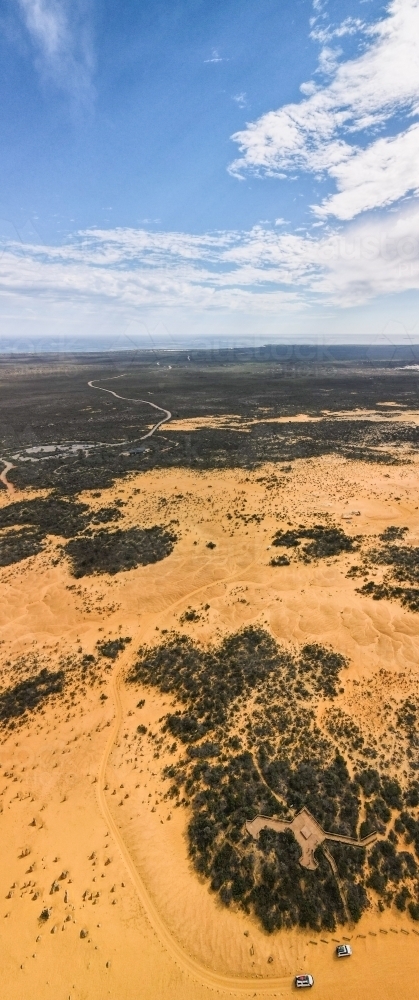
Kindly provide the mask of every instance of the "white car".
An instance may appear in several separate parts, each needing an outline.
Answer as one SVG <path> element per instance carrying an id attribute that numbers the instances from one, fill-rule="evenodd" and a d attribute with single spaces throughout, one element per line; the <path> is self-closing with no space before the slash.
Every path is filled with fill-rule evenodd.
<path id="1" fill-rule="evenodd" d="M 312 975 L 308 974 L 303 974 L 295 976 L 295 984 L 296 988 L 306 988 L 314 986 L 314 979 Z"/>
<path id="2" fill-rule="evenodd" d="M 337 946 L 336 950 L 336 954 L 338 958 L 344 957 L 348 957 L 352 955 L 352 949 L 350 945 L 346 944 L 342 944 Z"/>

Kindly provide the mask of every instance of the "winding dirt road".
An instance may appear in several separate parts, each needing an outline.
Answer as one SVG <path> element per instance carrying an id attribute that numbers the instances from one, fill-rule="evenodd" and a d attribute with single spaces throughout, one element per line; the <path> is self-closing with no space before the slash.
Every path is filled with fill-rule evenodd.
<path id="1" fill-rule="evenodd" d="M 4 463 L 4 468 L 0 475 L 0 480 L 4 485 L 9 493 L 10 494 L 15 494 L 15 488 L 13 484 L 7 479 L 7 473 L 15 467 L 11 462 L 3 458 L 0 458 L 0 462 Z"/>
<path id="2" fill-rule="evenodd" d="M 152 429 L 142 436 L 139 440 L 145 440 L 153 435 L 160 426 L 171 419 L 172 415 L 170 411 L 148 400 L 136 399 L 137 398 L 124 397 L 111 390 L 96 386 L 93 383 L 98 380 L 92 380 L 88 382 L 88 386 L 96 390 L 107 392 L 117 398 L 122 400 L 149 405 L 155 409 L 165 414 L 165 416 L 154 425 Z M 102 381 L 107 381 L 114 380 L 125 377 L 125 373 L 108 379 L 102 379 Z"/>
<path id="3" fill-rule="evenodd" d="M 123 716 L 120 688 L 120 682 L 125 666 L 125 657 L 115 670 L 111 682 L 111 691 L 114 702 L 115 714 L 113 725 L 103 755 L 98 776 L 97 793 L 99 807 L 127 868 L 142 906 L 159 940 L 182 970 L 193 977 L 203 986 L 233 994 L 250 994 L 254 996 L 260 993 L 270 993 L 285 997 L 290 987 L 290 977 L 273 978 L 239 977 L 224 975 L 211 970 L 189 955 L 171 933 L 147 889 L 130 854 L 111 812 L 105 794 L 106 772 L 109 759 L 117 739 Z M 249 565 L 233 574 L 204 585 L 188 593 L 156 615 L 156 619 L 194 596 L 222 583 L 229 582 L 243 575 L 255 564 L 253 560 Z"/>

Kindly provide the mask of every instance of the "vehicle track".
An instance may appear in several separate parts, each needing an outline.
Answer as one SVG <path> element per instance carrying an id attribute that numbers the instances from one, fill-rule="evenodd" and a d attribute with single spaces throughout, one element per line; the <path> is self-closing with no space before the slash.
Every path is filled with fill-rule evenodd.
<path id="1" fill-rule="evenodd" d="M 241 977 L 230 976 L 215 972 L 205 966 L 188 954 L 172 934 L 148 891 L 114 819 L 106 800 L 105 791 L 105 778 L 108 762 L 118 736 L 123 716 L 120 688 L 120 681 L 128 654 L 115 669 L 111 681 L 111 692 L 114 703 L 115 713 L 113 725 L 106 744 L 98 775 L 97 792 L 98 804 L 115 842 L 118 847 L 136 890 L 138 897 L 152 927 L 162 944 L 181 969 L 204 986 L 233 994 L 250 994 L 255 997 L 258 993 L 269 993 L 284 997 L 286 993 L 279 990 L 290 986 L 290 977 L 271 978 Z M 195 589 L 185 595 L 159 613 L 156 617 L 160 617 L 197 594 L 241 576 L 255 564 L 253 560 L 248 566 L 241 570 Z"/>
<path id="2" fill-rule="evenodd" d="M 141 403 L 149 405 L 155 409 L 165 413 L 165 416 L 155 424 L 151 430 L 137 440 L 145 440 L 153 435 L 160 426 L 171 419 L 172 415 L 170 411 L 148 400 L 136 399 L 137 398 L 124 397 L 111 390 L 104 389 L 93 384 L 97 379 L 88 381 L 88 386 L 94 389 L 107 392 L 117 398 L 135 403 Z M 126 373 L 120 375 L 111 377 L 107 379 L 102 379 L 102 381 L 109 381 L 125 377 Z"/>

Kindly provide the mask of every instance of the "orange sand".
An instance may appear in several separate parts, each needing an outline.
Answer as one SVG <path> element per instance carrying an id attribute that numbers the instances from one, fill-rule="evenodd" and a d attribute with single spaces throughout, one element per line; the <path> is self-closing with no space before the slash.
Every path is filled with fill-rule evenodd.
<path id="1" fill-rule="evenodd" d="M 197 1000 L 214 994 L 289 997 L 296 972 L 311 971 L 320 1000 L 387 1000 L 416 995 L 419 935 L 406 913 L 369 911 L 357 926 L 342 933 L 352 941 L 354 955 L 347 963 L 334 959 L 335 936 L 296 931 L 266 935 L 252 918 L 222 908 L 189 866 L 184 834 L 188 814 L 165 803 L 160 772 L 165 760 L 155 760 L 149 741 L 144 740 L 138 753 L 132 737 L 140 718 L 152 729 L 168 708 L 169 698 L 123 685 L 123 675 L 140 643 L 159 641 L 159 630 L 179 627 L 179 617 L 186 608 L 210 606 L 199 622 L 183 624 L 182 629 L 205 643 L 248 622 L 265 624 L 280 642 L 324 641 L 351 658 L 345 688 L 337 703 L 383 739 L 389 738 L 380 728 L 380 690 L 375 681 L 380 666 L 389 670 L 394 693 L 418 684 L 419 616 L 386 601 L 374 602 L 355 593 L 355 583 L 344 575 L 355 559 L 352 554 L 317 564 L 270 568 L 268 546 L 276 528 L 329 514 L 350 533 L 374 534 L 390 524 L 410 526 L 412 544 L 419 544 L 417 466 L 377 467 L 330 457 L 293 463 L 293 472 L 284 476 L 272 465 L 253 473 L 164 471 L 139 474 L 92 499 L 90 492 L 81 497 L 98 507 L 118 497 L 127 500 L 122 525 L 165 523 L 176 517 L 180 539 L 171 556 L 160 563 L 121 574 L 73 581 L 65 562 L 52 566 L 51 550 L 0 571 L 0 651 L 4 686 L 13 682 L 13 665 L 19 655 L 37 652 L 46 665 L 54 667 L 61 652 L 93 651 L 98 637 L 130 635 L 132 640 L 107 677 L 107 687 L 89 689 L 74 711 L 58 700 L 0 744 L 1 859 L 0 864 L 3 994 L 9 1000 L 69 1000 L 156 1000 Z M 370 677 L 372 698 L 363 705 L 348 680 Z M 37 919 L 44 905 L 53 907 L 50 920 L 40 929 Z M 266 514 L 259 524 L 246 519 L 254 512 Z M 140 697 L 146 698 L 143 710 L 134 709 Z M 58 879 L 59 891 L 49 894 L 54 879 Z M 28 893 L 33 887 L 40 894 L 34 902 Z M 359 509 L 350 521 L 341 517 Z M 4 490 L 0 503 L 11 502 Z"/>

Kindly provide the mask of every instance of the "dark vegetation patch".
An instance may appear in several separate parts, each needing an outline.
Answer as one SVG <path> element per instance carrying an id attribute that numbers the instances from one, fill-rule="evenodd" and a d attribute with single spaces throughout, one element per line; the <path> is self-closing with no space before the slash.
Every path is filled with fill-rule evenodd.
<path id="1" fill-rule="evenodd" d="M 366 883 L 367 887 L 372 889 L 387 902 L 391 904 L 396 888 L 399 892 L 403 889 L 406 902 L 412 894 L 407 881 L 418 875 L 418 867 L 416 859 L 410 851 L 398 851 L 392 839 L 382 839 L 376 843 L 370 852 L 368 862 L 369 873 Z M 405 909 L 406 904 L 397 907 L 400 909 Z"/>
<path id="2" fill-rule="evenodd" d="M 419 804 L 419 782 L 415 779 L 404 789 L 397 779 L 372 767 L 367 761 L 376 752 L 354 722 L 334 705 L 347 662 L 342 655 L 320 644 L 307 644 L 294 653 L 282 648 L 264 629 L 249 626 L 206 649 L 184 635 L 169 634 L 159 646 L 142 648 L 128 681 L 150 686 L 174 698 L 179 708 L 171 707 L 161 721 L 160 737 L 153 734 L 153 746 L 182 747 L 180 756 L 162 772 L 170 784 L 167 796 L 176 805 L 189 806 L 188 842 L 191 861 L 223 903 L 255 914 L 267 931 L 295 925 L 331 931 L 349 918 L 356 922 L 373 899 L 384 906 L 410 904 L 417 893 L 417 859 L 408 846 L 409 837 L 419 858 L 419 821 L 406 811 L 409 802 Z M 259 813 L 289 820 L 305 805 L 326 831 L 359 838 L 377 830 L 392 846 L 395 861 L 384 885 L 382 853 L 329 841 L 315 852 L 319 867 L 313 873 L 299 865 L 300 849 L 292 833 L 263 830 L 257 842 L 247 833 L 245 823 Z M 406 731 L 412 731 L 416 709 L 407 700 L 398 707 Z M 326 701 L 326 727 L 321 729 L 317 722 L 317 707 Z M 393 813 L 402 818 L 399 835 L 391 828 Z M 347 763 L 348 749 L 357 764 L 351 776 Z"/>
<path id="3" fill-rule="evenodd" d="M 374 550 L 368 554 L 370 561 L 378 565 L 384 565 L 391 566 L 392 578 L 400 583 L 406 581 L 414 585 L 419 586 L 419 547 L 391 544 L 386 544 L 379 549 Z"/>
<path id="4" fill-rule="evenodd" d="M 200 621 L 201 617 L 197 611 L 190 607 L 185 610 L 178 620 L 182 624 L 185 622 L 195 622 Z"/>
<path id="5" fill-rule="evenodd" d="M 309 543 L 301 547 L 302 558 L 305 562 L 309 562 L 313 559 L 325 558 L 339 555 L 343 552 L 351 552 L 357 549 L 360 540 L 360 536 L 353 537 L 346 535 L 342 528 L 335 526 L 331 527 L 317 524 L 310 528 L 302 525 L 295 529 L 281 530 L 277 531 L 272 541 L 272 545 L 280 547 L 295 548 L 299 547 L 302 539 L 309 539 Z M 271 560 L 271 565 L 285 565 L 288 563 Z"/>
<path id="6" fill-rule="evenodd" d="M 67 501 L 55 496 L 25 500 L 12 503 L 0 510 L 0 528 L 22 525 L 34 525 L 42 535 L 52 534 L 70 538 L 84 530 L 88 526 L 90 516 L 88 506 L 81 502 Z"/>
<path id="7" fill-rule="evenodd" d="M 390 525 L 379 535 L 379 539 L 383 542 L 387 543 L 402 539 L 408 531 L 408 527 L 401 527 Z"/>
<path id="8" fill-rule="evenodd" d="M 374 548 L 365 553 L 362 566 L 359 571 L 365 574 L 370 567 L 384 566 L 388 568 L 381 582 L 369 580 L 357 591 L 363 595 L 370 596 L 375 600 L 390 599 L 397 599 L 404 606 L 413 611 L 419 611 L 419 547 L 403 544 L 405 535 L 409 529 L 390 526 L 378 537 L 382 543 L 380 547 Z"/>
<path id="9" fill-rule="evenodd" d="M 90 522 L 94 524 L 103 524 L 117 521 L 121 519 L 122 514 L 116 505 L 100 508 L 91 515 Z"/>
<path id="10" fill-rule="evenodd" d="M 335 454 L 354 460 L 387 465 L 408 464 L 411 460 L 412 451 L 417 451 L 419 444 L 419 428 L 412 428 L 408 425 L 383 423 L 358 420 L 323 420 L 317 422 L 282 424 L 261 423 L 251 426 L 247 434 L 234 429 L 204 428 L 191 431 L 172 430 L 169 424 L 165 426 L 164 437 L 158 434 L 150 439 L 148 449 L 118 452 L 114 447 L 105 445 L 84 457 L 75 455 L 67 458 L 65 462 L 50 457 L 37 464 L 25 463 L 17 464 L 8 477 L 20 488 L 53 488 L 62 496 L 71 497 L 83 490 L 108 488 L 117 480 L 133 472 L 157 468 L 172 468 L 183 467 L 207 470 L 229 468 L 256 470 L 267 462 L 280 463 Z M 201 411 L 208 412 L 202 404 Z"/>
<path id="11" fill-rule="evenodd" d="M 69 556 L 72 574 L 77 578 L 98 573 L 108 573 L 112 575 L 122 571 L 127 571 L 141 565 L 146 565 L 157 562 L 167 557 L 172 552 L 177 536 L 171 531 L 159 525 L 151 528 L 143 529 L 134 527 L 126 530 L 119 529 L 113 532 L 102 530 L 91 536 L 80 536 L 69 541 L 65 547 L 65 552 Z"/>
<path id="12" fill-rule="evenodd" d="M 39 714 L 44 715 L 47 702 L 59 700 L 61 708 L 66 707 L 68 712 L 80 711 L 77 707 L 85 698 L 88 689 L 93 689 L 96 685 L 99 689 L 106 683 L 106 679 L 112 668 L 109 658 L 95 655 L 83 651 L 80 647 L 77 651 L 60 654 L 55 670 L 50 669 L 47 655 L 43 658 L 36 653 L 27 653 L 11 661 L 6 661 L 1 679 L 4 686 L 0 694 L 0 727 L 16 730 L 24 728 L 33 715 Z M 102 691 L 100 701 L 106 701 L 107 697 Z M 13 685 L 9 682 L 13 677 Z"/>
<path id="13" fill-rule="evenodd" d="M 279 556 L 271 558 L 270 563 L 271 566 L 289 566 L 290 564 L 290 559 L 285 555 L 279 555 Z"/>
<path id="14" fill-rule="evenodd" d="M 287 466 L 293 459 L 334 453 L 366 461 L 396 463 L 408 461 L 419 445 L 419 428 L 384 418 L 376 421 L 323 419 L 317 422 L 248 425 L 247 432 L 208 428 L 190 432 L 172 431 L 169 423 L 143 446 L 140 440 L 150 423 L 150 407 L 114 398 L 89 388 L 86 382 L 129 371 L 123 383 L 128 398 L 152 398 L 170 409 L 176 418 L 230 414 L 233 399 L 235 413 L 247 421 L 266 414 L 267 419 L 278 415 L 278 398 L 282 415 L 301 413 L 324 417 L 324 412 L 374 408 L 379 400 L 390 399 L 406 407 L 417 405 L 417 374 L 401 369 L 395 358 L 368 357 L 357 349 L 341 357 L 330 351 L 328 356 L 274 347 L 251 350 L 167 354 L 163 353 L 84 355 L 43 359 L 42 371 L 31 372 L 31 359 L 3 359 L 0 407 L 2 453 L 10 457 L 35 444 L 69 446 L 67 454 L 30 452 L 31 461 L 15 461 L 8 478 L 20 487 L 48 487 L 69 498 L 84 489 L 100 490 L 133 471 L 159 467 L 234 468 L 256 468 L 267 460 Z"/>
<path id="15" fill-rule="evenodd" d="M 419 611 L 419 588 L 397 586 L 386 582 L 377 585 L 374 581 L 368 581 L 363 587 L 358 589 L 359 593 L 365 596 L 371 596 L 373 600 L 392 599 L 398 599 L 402 605 L 412 611 Z"/>
<path id="16" fill-rule="evenodd" d="M 100 655 L 109 659 L 115 660 L 119 654 L 121 652 L 125 649 L 127 644 L 131 643 L 132 639 L 128 637 L 118 637 L 115 639 L 111 639 L 100 641 L 97 644 L 98 651 Z"/>
<path id="17" fill-rule="evenodd" d="M 63 669 L 55 672 L 43 668 L 36 676 L 27 678 L 8 688 L 0 694 L 0 724 L 8 723 L 28 712 L 32 712 L 52 696 L 62 692 L 64 683 L 64 674 Z"/>
<path id="18" fill-rule="evenodd" d="M 0 566 L 5 566 L 22 561 L 22 560 L 39 553 L 43 547 L 43 533 L 37 529 L 29 528 L 23 528 L 16 531 L 9 531 L 0 535 Z"/>

